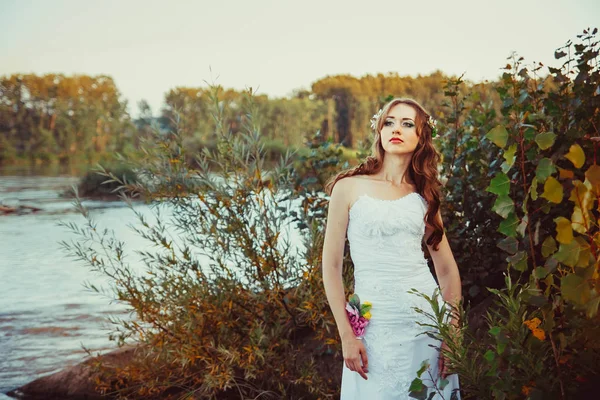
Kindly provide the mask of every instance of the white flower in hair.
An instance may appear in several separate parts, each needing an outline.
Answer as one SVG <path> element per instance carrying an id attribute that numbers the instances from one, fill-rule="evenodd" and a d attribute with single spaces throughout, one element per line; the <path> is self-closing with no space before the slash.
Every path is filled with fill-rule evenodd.
<path id="1" fill-rule="evenodd" d="M 437 134 L 437 121 L 431 116 L 429 116 L 427 122 L 427 123 L 431 129 L 432 134 L 432 138 L 436 136 Z"/>
<path id="2" fill-rule="evenodd" d="M 383 110 L 381 109 L 375 114 L 374 114 L 370 121 L 371 123 L 371 127 L 375 132 L 377 128 L 377 123 L 379 119 L 382 115 L 383 114 Z"/>

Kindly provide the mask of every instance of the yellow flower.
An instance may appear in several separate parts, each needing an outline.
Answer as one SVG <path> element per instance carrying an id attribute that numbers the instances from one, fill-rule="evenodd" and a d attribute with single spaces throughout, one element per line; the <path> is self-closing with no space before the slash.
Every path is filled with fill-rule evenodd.
<path id="1" fill-rule="evenodd" d="M 363 304 L 368 306 L 372 306 L 372 303 L 368 301 L 364 301 L 366 302 L 363 302 Z"/>
<path id="2" fill-rule="evenodd" d="M 531 381 L 527 384 L 531 385 L 529 386 L 526 385 L 522 386 L 522 391 L 521 391 L 523 395 L 528 396 L 536 385 L 534 381 Z"/>
<path id="3" fill-rule="evenodd" d="M 532 319 L 524 321 L 524 323 L 530 330 L 534 330 L 535 329 L 539 326 L 541 322 L 539 318 L 536 317 Z"/>
<path id="4" fill-rule="evenodd" d="M 545 340 L 545 333 L 542 329 L 536 328 L 537 329 L 533 329 L 532 332 L 533 336 L 534 336 L 541 341 Z"/>
<path id="5" fill-rule="evenodd" d="M 371 315 L 370 311 L 366 313 L 362 316 L 368 320 L 371 319 Z"/>
<path id="6" fill-rule="evenodd" d="M 545 333 L 542 329 L 537 327 L 542 323 L 538 317 L 528 320 L 524 321 L 524 323 L 532 332 L 533 336 L 540 340 L 545 340 Z"/>

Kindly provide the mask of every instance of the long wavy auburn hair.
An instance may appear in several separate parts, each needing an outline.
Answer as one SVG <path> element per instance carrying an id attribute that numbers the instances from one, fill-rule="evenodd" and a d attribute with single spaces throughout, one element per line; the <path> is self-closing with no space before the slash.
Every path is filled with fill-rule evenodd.
<path id="1" fill-rule="evenodd" d="M 433 145 L 430 126 L 427 122 L 430 114 L 416 101 L 409 98 L 395 98 L 387 103 L 383 108 L 380 116 L 376 122 L 376 130 L 370 156 L 358 165 L 354 167 L 340 172 L 329 179 L 325 186 L 326 193 L 330 195 L 336 183 L 343 178 L 358 175 L 371 175 L 381 171 L 385 154 L 381 141 L 381 130 L 390 109 L 399 104 L 405 104 L 414 108 L 416 112 L 416 119 L 415 123 L 419 140 L 418 144 L 414 152 L 407 172 L 416 185 L 417 191 L 428 203 L 428 209 L 424 218 L 426 225 L 433 228 L 433 232 L 427 240 L 427 244 L 437 251 L 444 234 L 441 220 L 437 216 L 440 207 L 441 183 L 438 177 L 438 167 L 441 157 Z"/>

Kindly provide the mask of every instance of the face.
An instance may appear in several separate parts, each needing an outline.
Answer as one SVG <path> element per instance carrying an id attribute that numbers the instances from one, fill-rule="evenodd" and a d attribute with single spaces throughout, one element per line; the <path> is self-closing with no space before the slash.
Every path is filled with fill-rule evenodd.
<path id="1" fill-rule="evenodd" d="M 419 139 L 416 128 L 416 111 L 412 106 L 401 103 L 395 105 L 390 109 L 381 129 L 381 143 L 386 153 L 399 154 L 410 154 L 416 149 Z"/>

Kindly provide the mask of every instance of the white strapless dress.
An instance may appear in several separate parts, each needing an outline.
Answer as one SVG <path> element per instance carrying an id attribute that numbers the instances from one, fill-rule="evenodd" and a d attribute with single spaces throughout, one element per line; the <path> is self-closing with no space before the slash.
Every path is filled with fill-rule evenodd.
<path id="1" fill-rule="evenodd" d="M 377 199 L 364 194 L 358 198 L 349 211 L 348 236 L 351 257 L 354 265 L 355 292 L 362 302 L 370 300 L 372 317 L 366 329 L 363 341 L 368 355 L 368 380 L 364 380 L 357 372 L 349 370 L 344 363 L 341 387 L 341 400 L 378 400 L 409 399 L 409 388 L 424 360 L 428 360 L 431 367 L 420 376 L 424 384 L 428 386 L 429 393 L 434 392 L 433 382 L 438 382 L 438 350 L 433 346 L 440 347 L 440 342 L 425 335 L 416 335 L 430 328 L 418 326 L 417 321 L 428 322 L 424 316 L 414 311 L 411 307 L 418 307 L 429 312 L 430 306 L 426 300 L 407 291 L 412 288 L 431 296 L 437 286 L 427 264 L 421 245 L 425 231 L 424 215 L 427 209 L 427 201 L 419 194 L 414 192 L 395 200 Z M 432 399 L 460 400 L 458 375 L 447 376 L 449 383 L 443 391 L 443 397 L 436 394 Z"/>

